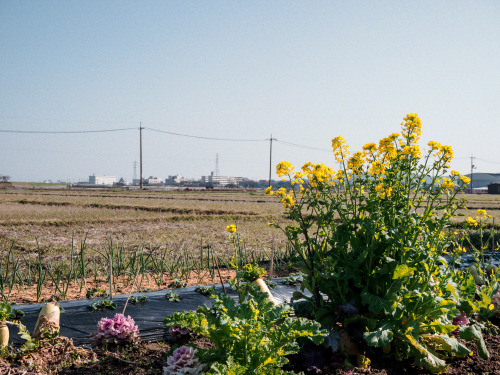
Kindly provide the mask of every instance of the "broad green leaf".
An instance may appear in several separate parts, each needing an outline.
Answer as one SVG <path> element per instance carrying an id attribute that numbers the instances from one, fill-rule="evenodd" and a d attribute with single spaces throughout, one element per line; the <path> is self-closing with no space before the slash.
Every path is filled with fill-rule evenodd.
<path id="1" fill-rule="evenodd" d="M 432 373 L 435 374 L 440 374 L 447 370 L 448 366 L 445 361 L 439 358 L 428 350 L 426 350 L 426 355 L 422 355 L 419 360 L 418 363 L 422 365 Z"/>
<path id="2" fill-rule="evenodd" d="M 364 332 L 363 336 L 365 340 L 368 344 L 370 346 L 378 347 L 382 347 L 386 345 L 392 341 L 394 335 L 392 330 L 394 326 L 390 323 L 384 323 L 383 325 L 372 332 Z"/>
<path id="3" fill-rule="evenodd" d="M 385 299 L 372 294 L 371 294 L 365 290 L 361 293 L 362 301 L 364 304 L 368 305 L 369 310 L 374 313 L 378 314 L 384 309 L 387 311 L 391 311 L 392 307 L 392 306 L 391 302 Z"/>
<path id="4" fill-rule="evenodd" d="M 456 287 L 450 283 L 447 283 L 446 288 L 446 290 L 450 292 L 454 297 L 454 301 L 457 302 L 459 301 L 459 297 L 457 293 Z"/>
<path id="5" fill-rule="evenodd" d="M 428 330 L 432 332 L 443 333 L 449 333 L 457 329 L 457 325 L 444 324 L 439 321 L 435 320 L 437 321 L 434 321 L 429 324 L 423 324 L 420 326 L 420 330 L 424 332 Z"/>
<path id="6" fill-rule="evenodd" d="M 440 349 L 444 350 L 450 353 L 452 353 L 458 356 L 465 356 L 474 354 L 467 347 L 462 344 L 456 339 L 452 337 L 443 335 L 422 335 L 422 337 L 428 341 L 431 341 L 440 346 Z"/>
<path id="7" fill-rule="evenodd" d="M 409 267 L 405 264 L 400 264 L 395 268 L 393 276 L 393 279 L 397 279 L 408 276 L 413 275 L 413 274 L 416 269 L 417 268 L 411 267 Z"/>
<path id="8" fill-rule="evenodd" d="M 489 357 L 489 353 L 486 347 L 485 341 L 482 337 L 477 343 L 478 353 L 480 357 L 484 359 L 488 359 Z"/>
<path id="9" fill-rule="evenodd" d="M 410 334 L 406 334 L 405 336 L 413 347 L 419 353 L 416 357 L 416 364 L 424 367 L 434 374 L 439 374 L 445 371 L 448 366 L 445 361 L 439 358 L 427 348 L 422 345 Z"/>
<path id="10" fill-rule="evenodd" d="M 481 331 L 474 325 L 471 326 L 460 326 L 459 328 L 459 332 L 460 338 L 461 338 L 468 341 L 478 340 L 482 339 L 482 335 Z"/>
<path id="11" fill-rule="evenodd" d="M 459 329 L 460 338 L 464 339 L 468 341 L 477 341 L 478 354 L 479 354 L 481 358 L 485 359 L 489 358 L 489 353 L 486 346 L 481 330 L 475 325 L 471 326 L 460 326 Z"/>

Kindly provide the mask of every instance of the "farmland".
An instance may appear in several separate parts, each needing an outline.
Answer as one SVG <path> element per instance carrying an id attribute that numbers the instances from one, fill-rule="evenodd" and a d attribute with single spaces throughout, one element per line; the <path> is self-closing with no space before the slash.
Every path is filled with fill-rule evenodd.
<path id="1" fill-rule="evenodd" d="M 79 242 L 86 236 L 88 246 L 102 246 L 110 237 L 127 247 L 142 245 L 147 246 L 160 246 L 176 249 L 181 247 L 198 248 L 201 242 L 210 243 L 216 248 L 225 249 L 228 243 L 224 229 L 228 224 L 236 223 L 247 244 L 252 250 L 269 247 L 272 243 L 283 244 L 284 238 L 278 231 L 270 229 L 267 225 L 269 221 L 282 219 L 281 205 L 273 199 L 261 193 L 172 191 L 166 192 L 136 191 L 77 191 L 61 189 L 19 189 L 14 190 L 0 190 L 0 237 L 3 242 L 16 241 L 16 250 L 31 251 L 37 248 L 36 241 L 49 253 L 63 253 L 70 248 L 73 234 Z"/>
<path id="2" fill-rule="evenodd" d="M 229 224 L 237 224 L 241 243 L 239 248 L 247 261 L 269 262 L 272 253 L 276 272 L 286 271 L 287 241 L 282 232 L 267 225 L 271 221 L 287 224 L 282 205 L 273 197 L 267 196 L 261 191 L 225 191 L 73 190 L 62 187 L 44 188 L 24 185 L 0 190 L 0 259 L 2 268 L 0 279 L 0 291 L 5 299 L 16 301 L 19 295 L 31 296 L 20 301 L 37 301 L 56 296 L 64 299 L 71 290 L 80 290 L 71 297 L 83 297 L 90 287 L 105 288 L 109 278 L 109 256 L 113 258 L 116 291 L 125 291 L 131 282 L 131 274 L 140 273 L 141 287 L 166 288 L 173 278 L 181 278 L 190 283 L 212 282 L 215 276 L 214 254 L 222 269 L 229 269 L 235 246 L 224 229 Z M 474 216 L 477 209 L 486 209 L 495 220 L 497 228 L 500 221 L 500 197 L 492 195 L 468 195 L 467 210 L 460 211 L 465 215 L 454 219 L 459 222 L 470 216 Z M 36 295 L 33 287 L 41 278 L 43 283 Z M 75 261 L 83 251 L 85 260 Z M 77 269 L 72 276 L 68 273 L 72 268 Z M 42 268 L 48 273 L 42 277 Z"/>
<path id="3" fill-rule="evenodd" d="M 119 291 L 131 282 L 130 274 L 141 275 L 137 289 L 166 287 L 173 278 L 179 277 L 190 283 L 211 282 L 215 275 L 214 259 L 219 262 L 221 268 L 227 269 L 235 248 L 224 229 L 230 224 L 236 224 L 241 237 L 240 249 L 247 261 L 268 261 L 273 253 L 276 259 L 282 259 L 286 251 L 286 240 L 281 232 L 266 225 L 271 221 L 285 222 L 280 203 L 260 192 L 193 191 L 83 190 L 29 188 L 25 187 L 0 190 L 0 258 L 2 269 L 0 273 L 0 292 L 6 300 L 19 301 L 18 296 L 35 292 L 33 287 L 40 279 L 44 285 L 30 301 L 39 301 L 55 295 L 59 298 L 69 298 L 68 292 L 75 289 L 66 287 L 70 282 L 70 269 L 78 269 L 79 273 L 73 272 L 71 285 L 80 284 L 79 293 L 70 295 L 74 298 L 85 297 L 85 291 L 93 287 L 105 288 L 102 283 L 109 281 L 109 257 L 113 257 L 115 288 Z M 80 263 L 76 263 L 77 255 L 82 255 Z M 123 280 L 124 275 L 130 276 L 127 280 Z"/>

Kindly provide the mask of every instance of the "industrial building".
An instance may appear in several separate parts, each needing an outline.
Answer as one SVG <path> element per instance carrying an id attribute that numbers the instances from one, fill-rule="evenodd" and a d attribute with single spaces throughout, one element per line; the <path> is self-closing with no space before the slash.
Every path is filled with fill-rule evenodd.
<path id="1" fill-rule="evenodd" d="M 488 194 L 500 194 L 500 183 L 493 183 L 488 185 Z"/>
<path id="2" fill-rule="evenodd" d="M 471 183 L 469 185 L 467 190 L 474 189 L 479 189 L 481 188 L 485 189 L 491 184 L 500 184 L 500 173 L 473 173 L 472 176 L 469 174 L 465 175 L 471 179 Z"/>
<path id="3" fill-rule="evenodd" d="M 91 175 L 93 176 L 89 176 L 89 184 L 92 185 L 112 186 L 115 182 L 116 184 L 116 176 L 99 176 Z"/>
<path id="4" fill-rule="evenodd" d="M 169 177 L 165 179 L 165 184 L 170 185 L 175 184 L 179 184 L 185 181 L 185 179 L 183 176 L 177 175 L 172 175 L 168 176 Z"/>
<path id="5" fill-rule="evenodd" d="M 233 185 L 237 186 L 243 181 L 243 177 L 221 176 L 215 175 L 215 172 L 210 172 L 212 173 L 208 176 L 203 176 L 201 177 L 201 181 L 202 185 L 216 187 L 224 187 L 229 185 Z"/>

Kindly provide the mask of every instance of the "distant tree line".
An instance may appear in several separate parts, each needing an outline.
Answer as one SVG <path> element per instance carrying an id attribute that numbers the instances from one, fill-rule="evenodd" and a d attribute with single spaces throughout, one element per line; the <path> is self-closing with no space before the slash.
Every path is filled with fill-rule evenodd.
<path id="1" fill-rule="evenodd" d="M 10 176 L 6 175 L 1 175 L 0 173 L 0 182 L 9 182 L 10 178 Z"/>

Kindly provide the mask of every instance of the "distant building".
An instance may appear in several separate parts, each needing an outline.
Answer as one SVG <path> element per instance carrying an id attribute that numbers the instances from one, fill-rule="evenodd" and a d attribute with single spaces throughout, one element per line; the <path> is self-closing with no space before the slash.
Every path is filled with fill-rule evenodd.
<path id="1" fill-rule="evenodd" d="M 91 185 L 95 185 L 112 186 L 116 181 L 116 177 L 114 176 L 99 176 L 91 175 L 93 176 L 89 176 L 89 184 Z"/>
<path id="2" fill-rule="evenodd" d="M 147 178 L 143 178 L 142 181 L 143 185 L 163 185 L 163 179 L 159 178 L 155 176 L 151 176 Z M 141 181 L 140 179 L 133 179 L 132 185 L 140 185 Z"/>
<path id="3" fill-rule="evenodd" d="M 500 183 L 493 183 L 488 185 L 488 194 L 500 194 Z"/>
<path id="4" fill-rule="evenodd" d="M 179 184 L 185 181 L 185 179 L 183 176 L 175 175 L 170 175 L 172 176 L 167 176 L 169 177 L 165 179 L 165 184 L 171 184 L 169 185 L 175 184 Z"/>
<path id="5" fill-rule="evenodd" d="M 491 184 L 496 184 L 500 183 L 500 173 L 473 173 L 472 177 L 471 182 L 468 187 L 467 190 L 474 189 L 474 190 L 480 188 L 486 188 Z M 467 175 L 467 177 L 471 178 L 470 174 Z"/>
<path id="6" fill-rule="evenodd" d="M 145 183 L 149 185 L 159 185 L 163 184 L 163 179 L 159 178 L 155 176 L 151 176 L 145 180 Z"/>
<path id="7" fill-rule="evenodd" d="M 206 186 L 219 187 L 224 187 L 229 185 L 233 185 L 237 186 L 243 181 L 243 177 L 221 176 L 216 176 L 213 171 L 209 176 L 202 176 L 201 181 L 202 184 Z"/>
<path id="8" fill-rule="evenodd" d="M 122 187 L 126 186 L 130 186 L 130 183 L 125 181 L 124 178 L 119 178 L 121 179 L 112 186 Z"/>

